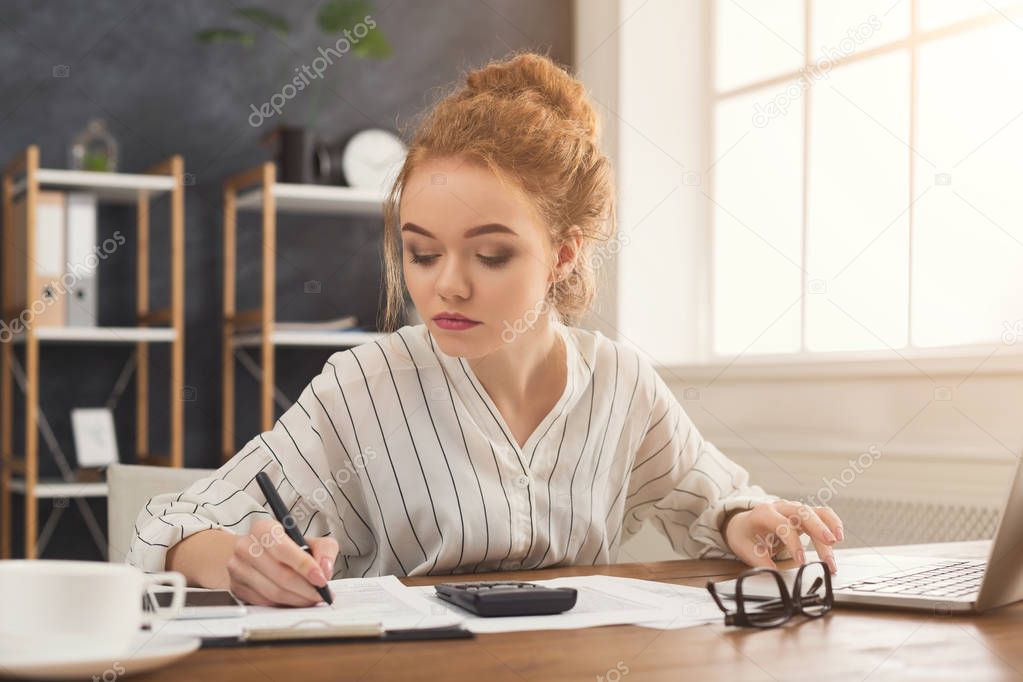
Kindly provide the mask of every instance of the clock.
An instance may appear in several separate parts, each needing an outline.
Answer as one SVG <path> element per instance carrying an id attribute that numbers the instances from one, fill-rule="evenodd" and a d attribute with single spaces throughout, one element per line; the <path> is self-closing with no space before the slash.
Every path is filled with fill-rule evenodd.
<path id="1" fill-rule="evenodd" d="M 397 134 L 383 129 L 371 128 L 360 131 L 351 137 L 345 145 L 341 155 L 341 167 L 344 181 L 348 186 L 382 191 L 389 190 L 405 159 L 407 150 L 402 140 Z"/>

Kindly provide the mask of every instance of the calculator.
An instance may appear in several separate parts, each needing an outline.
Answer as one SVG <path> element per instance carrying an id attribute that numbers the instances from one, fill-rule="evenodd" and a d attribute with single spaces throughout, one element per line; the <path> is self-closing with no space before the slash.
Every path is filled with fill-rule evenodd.
<path id="1" fill-rule="evenodd" d="M 436 584 L 435 589 L 438 597 L 479 616 L 488 617 L 549 615 L 560 613 L 573 608 L 577 599 L 577 589 L 564 587 L 554 588 L 518 581 L 471 581 L 469 582 L 447 583 Z"/>

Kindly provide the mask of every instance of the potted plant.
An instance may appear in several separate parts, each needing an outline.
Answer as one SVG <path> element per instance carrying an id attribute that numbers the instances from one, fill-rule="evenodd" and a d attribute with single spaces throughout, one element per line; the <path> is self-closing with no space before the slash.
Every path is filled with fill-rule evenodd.
<path id="1" fill-rule="evenodd" d="M 279 116 L 278 121 L 262 139 L 273 148 L 280 182 L 308 183 L 311 179 L 313 142 L 310 132 L 314 127 L 323 86 L 314 87 L 305 119 L 301 124 L 287 122 L 284 113 L 284 104 L 315 81 L 323 78 L 327 68 L 318 66 L 350 52 L 359 58 L 385 59 L 394 54 L 391 45 L 372 17 L 373 5 L 369 0 L 325 0 L 319 7 L 314 21 L 323 34 L 333 38 L 333 44 L 319 48 L 317 56 L 312 59 L 312 66 L 304 64 L 297 68 L 291 63 L 284 64 L 278 92 L 268 94 L 268 101 L 259 106 L 252 105 L 253 111 L 249 119 L 250 125 L 259 126 L 267 119 Z M 234 9 L 230 16 L 238 25 L 228 24 L 206 28 L 196 32 L 196 39 L 200 44 L 232 43 L 249 50 L 257 45 L 261 35 L 274 34 L 281 40 L 291 32 L 291 25 L 283 15 L 262 8 L 249 6 Z"/>

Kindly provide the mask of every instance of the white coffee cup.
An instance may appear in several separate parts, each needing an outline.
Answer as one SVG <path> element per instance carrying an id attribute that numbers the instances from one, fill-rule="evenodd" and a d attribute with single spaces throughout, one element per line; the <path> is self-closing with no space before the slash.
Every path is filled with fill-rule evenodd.
<path id="1" fill-rule="evenodd" d="M 186 587 L 185 577 L 179 572 L 145 573 L 132 565 L 89 561 L 39 560 L 2 560 L 0 564 L 0 662 L 6 656 L 51 660 L 126 656 L 132 652 L 126 651 L 142 626 L 160 619 L 173 618 L 182 609 Z M 156 583 L 173 586 L 173 597 L 169 607 L 158 607 L 155 612 L 143 611 L 142 596 Z"/>

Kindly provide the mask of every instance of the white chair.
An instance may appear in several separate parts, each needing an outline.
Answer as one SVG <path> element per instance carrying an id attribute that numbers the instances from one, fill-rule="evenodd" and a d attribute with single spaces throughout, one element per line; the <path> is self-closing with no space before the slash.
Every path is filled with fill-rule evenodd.
<path id="1" fill-rule="evenodd" d="M 183 490 L 196 480 L 212 475 L 217 469 L 183 468 L 156 466 L 113 464 L 106 470 L 108 487 L 108 558 L 110 562 L 123 562 L 134 534 L 133 524 L 139 512 L 150 498 L 156 495 Z"/>

